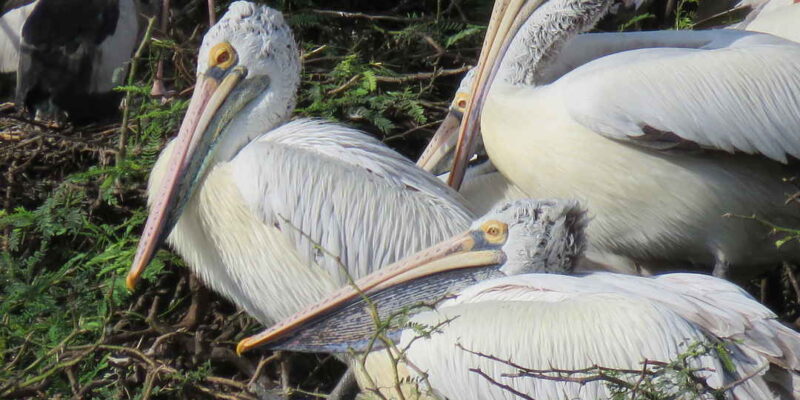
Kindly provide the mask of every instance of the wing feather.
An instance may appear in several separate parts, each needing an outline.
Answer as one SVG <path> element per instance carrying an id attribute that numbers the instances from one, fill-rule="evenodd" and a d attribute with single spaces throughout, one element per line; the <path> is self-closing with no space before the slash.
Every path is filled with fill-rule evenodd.
<path id="1" fill-rule="evenodd" d="M 456 318 L 429 339 L 418 339 L 409 351 L 409 359 L 430 371 L 432 386 L 455 398 L 464 398 L 464 393 L 478 393 L 480 398 L 515 398 L 510 393 L 474 375 L 468 368 L 479 369 L 499 381 L 536 398 L 609 398 L 608 388 L 599 382 L 583 385 L 537 379 L 503 377 L 517 370 L 500 362 L 464 351 L 465 348 L 535 369 L 577 369 L 599 365 L 615 368 L 638 369 L 642 360 L 672 361 L 693 342 L 725 342 L 735 366 L 735 371 L 727 371 L 716 357 L 704 356 L 694 360 L 696 367 L 718 372 L 709 375 L 708 383 L 715 387 L 729 385 L 741 378 L 749 378 L 733 389 L 733 399 L 763 399 L 776 398 L 797 379 L 796 353 L 789 349 L 800 344 L 800 336 L 777 322 L 774 315 L 733 284 L 712 277 L 690 274 L 672 274 L 654 278 L 648 278 L 602 273 L 594 273 L 583 277 L 539 274 L 520 275 L 483 282 L 462 291 L 457 298 L 445 302 L 437 310 L 414 317 L 417 322 L 432 324 L 445 318 Z M 403 339 L 406 343 L 415 335 L 405 331 Z"/>
<path id="2" fill-rule="evenodd" d="M 235 182 L 250 209 L 267 224 L 278 227 L 295 245 L 295 250 L 305 262 L 316 264 L 328 271 L 340 286 L 348 281 L 336 258 L 338 257 L 353 278 L 364 276 L 382 266 L 400 259 L 467 229 L 472 218 L 459 195 L 400 155 L 379 142 L 358 131 L 335 124 L 314 120 L 297 120 L 275 129 L 242 149 L 231 163 Z"/>
<path id="3" fill-rule="evenodd" d="M 570 102 L 567 106 L 570 114 L 576 121 L 602 135 L 631 144 L 658 149 L 667 149 L 694 144 L 703 149 L 760 154 L 781 162 L 787 162 L 787 156 L 800 157 L 800 45 L 762 34 L 740 33 L 740 40 L 718 41 L 699 48 L 656 48 L 627 51 L 598 59 L 572 71 L 551 86 L 560 90 Z"/>

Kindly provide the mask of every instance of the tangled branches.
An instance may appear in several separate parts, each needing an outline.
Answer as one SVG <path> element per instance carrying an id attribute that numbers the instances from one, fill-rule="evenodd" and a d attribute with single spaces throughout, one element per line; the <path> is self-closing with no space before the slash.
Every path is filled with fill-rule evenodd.
<path id="1" fill-rule="evenodd" d="M 632 399 L 658 400 L 678 398 L 713 399 L 718 400 L 725 399 L 726 393 L 764 371 L 759 369 L 722 387 L 713 387 L 707 382 L 706 373 L 715 372 L 708 369 L 692 366 L 692 361 L 700 357 L 708 355 L 717 357 L 722 361 L 723 367 L 727 368 L 725 361 L 729 356 L 723 344 L 691 343 L 676 359 L 668 362 L 646 359 L 642 360 L 640 369 L 613 368 L 595 365 L 579 369 L 561 369 L 557 368 L 535 369 L 492 355 L 468 349 L 457 343 L 458 348 L 466 352 L 512 368 L 515 373 L 503 373 L 499 377 L 491 375 L 479 368 L 471 368 L 470 371 L 482 377 L 492 384 L 522 399 L 534 400 L 530 395 L 519 391 L 509 384 L 502 382 L 497 378 L 520 379 L 536 379 L 584 385 L 595 382 L 604 383 L 613 399 Z"/>
<path id="2" fill-rule="evenodd" d="M 76 399 L 98 397 L 114 392 L 125 393 L 131 398 L 138 392 L 142 399 L 174 397 L 229 399 L 276 399 L 287 392 L 280 384 L 282 365 L 287 359 L 277 354 L 240 357 L 233 350 L 236 339 L 256 328 L 257 323 L 241 313 L 231 312 L 233 306 L 212 296 L 197 280 L 185 271 L 163 274 L 157 282 L 138 296 L 128 310 L 109 310 L 106 327 L 90 344 L 74 344 L 93 332 L 89 329 L 77 327 L 58 344 L 28 364 L 18 365 L 28 357 L 30 347 L 37 346 L 34 337 L 14 348 L 8 363 L 2 367 L 4 379 L 0 383 L 0 397 L 5 399 L 35 397 L 46 397 L 44 389 L 51 385 L 55 377 L 66 377 L 72 397 Z M 330 388 L 319 379 L 329 378 L 324 371 L 316 377 L 312 372 L 299 384 L 310 393 Z M 312 363 L 324 365 L 328 360 L 314 358 Z M 328 367 L 337 373 L 337 365 L 331 363 Z"/>

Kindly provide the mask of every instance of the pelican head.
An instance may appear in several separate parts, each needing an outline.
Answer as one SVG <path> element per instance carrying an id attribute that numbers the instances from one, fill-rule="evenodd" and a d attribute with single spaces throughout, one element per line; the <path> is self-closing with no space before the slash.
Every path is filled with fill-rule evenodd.
<path id="1" fill-rule="evenodd" d="M 407 309 L 411 313 L 428 309 L 438 302 L 466 287 L 485 279 L 529 272 L 567 273 L 571 271 L 584 246 L 585 214 L 576 201 L 542 200 L 525 199 L 501 205 L 474 223 L 468 231 L 359 280 L 353 286 L 342 288 L 324 300 L 258 335 L 242 340 L 236 348 L 239 353 L 267 343 L 270 348 L 300 351 L 331 352 L 363 351 L 367 349 L 378 349 L 370 344 L 376 324 L 366 304 L 373 303 L 382 319 Z M 389 335 L 396 337 L 402 327 L 391 327 Z"/>
<path id="2" fill-rule="evenodd" d="M 230 4 L 229 10 L 205 36 L 199 54 L 195 89 L 179 131 L 163 183 L 154 200 L 126 283 L 129 289 L 134 288 L 141 274 L 152 258 L 157 247 L 169 233 L 181 214 L 183 206 L 214 164 L 230 160 L 243 146 L 255 137 L 288 119 L 295 105 L 295 95 L 299 80 L 300 64 L 298 51 L 290 29 L 279 12 L 268 7 L 241 1 Z"/>
<path id="3" fill-rule="evenodd" d="M 463 113 L 464 117 L 459 129 L 451 171 L 448 182 L 454 189 L 459 189 L 469 160 L 477 148 L 480 131 L 480 113 L 489 91 L 490 87 L 502 66 L 506 65 L 503 60 L 514 42 L 514 46 L 527 46 L 513 40 L 519 30 L 537 10 L 543 9 L 545 15 L 547 11 L 560 5 L 550 0 L 499 0 L 495 2 L 494 7 L 475 74 L 471 79 L 471 87 L 468 95 L 464 97 L 465 105 Z M 417 164 L 434 172 L 451 150 L 454 141 L 451 137 L 456 129 L 448 128 L 442 132 L 441 137 L 431 143 Z M 584 0 L 588 8 L 587 20 L 597 21 L 612 2 L 607 0 Z M 579 29 L 578 25 L 567 25 L 564 29 Z M 550 48 L 540 49 L 546 54 Z M 579 26 L 592 26 L 586 23 Z M 537 22 L 533 18 L 530 22 Z"/>
<path id="4" fill-rule="evenodd" d="M 454 97 L 449 107 L 447 114 L 429 143 L 418 160 L 417 165 L 435 175 L 439 175 L 448 171 L 451 166 L 457 141 L 459 127 L 465 113 L 467 105 L 469 101 L 477 70 L 473 67 L 464 76 L 461 81 Z"/>

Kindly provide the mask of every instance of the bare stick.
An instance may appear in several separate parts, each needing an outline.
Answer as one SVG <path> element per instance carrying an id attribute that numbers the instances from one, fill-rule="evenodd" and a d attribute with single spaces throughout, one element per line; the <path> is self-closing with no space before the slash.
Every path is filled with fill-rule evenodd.
<path id="1" fill-rule="evenodd" d="M 128 90 L 125 95 L 123 115 L 120 131 L 118 151 L 116 155 L 116 165 L 120 166 L 126 155 L 126 146 L 128 130 L 128 126 L 130 115 L 130 104 L 132 100 L 132 91 Z M 155 16 L 148 19 L 147 27 L 143 38 L 131 61 L 127 83 L 128 87 L 133 85 L 137 70 L 138 62 L 150 41 L 155 21 Z"/>

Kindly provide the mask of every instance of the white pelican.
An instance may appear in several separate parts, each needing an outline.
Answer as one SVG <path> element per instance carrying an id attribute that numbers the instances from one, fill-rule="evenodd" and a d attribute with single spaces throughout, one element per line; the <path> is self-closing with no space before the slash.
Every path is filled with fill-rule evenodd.
<path id="1" fill-rule="evenodd" d="M 16 77 L 16 103 L 27 109 L 38 118 L 61 119 L 65 116 L 77 123 L 93 121 L 117 112 L 122 93 L 111 90 L 123 83 L 126 76 L 127 64 L 133 53 L 139 34 L 138 6 L 136 0 L 111 0 L 97 1 L 75 0 L 25 0 L 7 2 L 0 23 L 0 72 Z"/>
<path id="2" fill-rule="evenodd" d="M 780 179 L 793 174 L 794 159 L 800 154 L 800 45 L 773 36 L 735 30 L 638 32 L 573 36 L 591 27 L 611 3 L 605 0 L 553 0 L 527 3 L 523 12 L 505 12 L 503 30 L 493 42 L 496 26 L 490 30 L 473 94 L 464 100 L 477 100 L 471 109 L 480 110 L 480 124 L 487 153 L 498 170 L 527 195 L 580 199 L 594 217 L 588 232 L 589 245 L 596 252 L 624 257 L 647 272 L 680 265 L 714 266 L 716 275 L 744 278 L 778 262 L 800 260 L 800 251 L 796 242 L 776 248 L 776 237 L 760 222 L 738 218 L 722 218 L 722 214 L 754 215 L 781 226 L 800 226 L 800 209 L 783 201 L 795 189 Z M 457 185 L 477 134 L 477 113 L 474 118 L 461 127 L 464 132 L 452 178 Z M 428 168 L 435 166 L 448 140 L 435 138 L 420 163 Z"/>
<path id="3" fill-rule="evenodd" d="M 296 91 L 300 81 L 300 58 L 290 30 L 280 13 L 268 7 L 241 1 L 232 3 L 228 11 L 205 36 L 199 53 L 197 84 L 177 138 L 163 150 L 150 177 L 148 192 L 150 212 L 127 282 L 132 289 L 160 243 L 169 234 L 167 241 L 208 286 L 231 300 L 265 325 L 286 317 L 347 282 L 341 263 L 352 277 L 363 277 L 376 269 L 429 246 L 467 227 L 472 219 L 455 192 L 383 144 L 356 130 L 317 120 L 299 120 L 286 123 L 294 108 Z"/>
<path id="4" fill-rule="evenodd" d="M 800 43 L 800 2 L 793 0 L 745 0 L 740 3 L 740 6 L 750 6 L 753 10 L 742 22 L 732 25 L 732 28 L 758 32 L 767 33 Z"/>
<path id="5" fill-rule="evenodd" d="M 642 371 L 644 361 L 671 362 L 699 342 L 725 349 L 690 358 L 687 364 L 712 388 L 727 388 L 725 398 L 744 400 L 800 399 L 800 335 L 777 321 L 776 316 L 733 283 L 706 275 L 681 273 L 649 278 L 598 272 L 581 276 L 567 276 L 540 272 L 569 272 L 582 247 L 585 218 L 574 202 L 520 200 L 503 206 L 474 223 L 468 232 L 356 282 L 384 317 L 405 308 L 412 314 L 410 323 L 391 324 L 388 335 L 399 340 L 397 349 L 406 349 L 407 372 L 419 380 L 424 373 L 433 391 L 444 399 L 517 399 L 516 395 L 476 373 L 478 369 L 496 382 L 537 400 L 576 399 L 598 400 L 612 398 L 608 386 L 602 382 L 581 383 L 526 377 L 509 377 L 520 370 L 504 361 L 535 370 L 578 370 L 595 366 Z M 375 330 L 373 320 L 368 316 L 362 295 L 349 287 L 257 336 L 243 340 L 237 348 L 240 352 L 269 342 L 271 348 L 337 352 L 367 349 Z M 392 382 L 392 374 L 385 370 L 373 370 L 376 380 Z M 633 384 L 639 374 L 620 376 Z M 433 326 L 425 336 L 418 330 Z M 677 398 L 709 398 L 686 395 Z"/>

